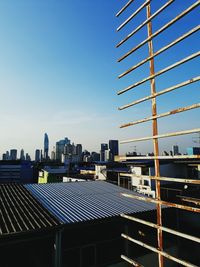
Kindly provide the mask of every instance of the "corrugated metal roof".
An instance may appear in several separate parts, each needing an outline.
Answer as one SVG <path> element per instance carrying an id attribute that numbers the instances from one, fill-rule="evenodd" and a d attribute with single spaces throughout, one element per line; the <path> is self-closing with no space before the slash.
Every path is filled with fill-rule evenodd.
<path id="1" fill-rule="evenodd" d="M 137 194 L 132 191 L 127 190 L 117 186 L 101 181 L 88 181 L 84 182 L 45 184 L 30 184 L 25 186 L 47 209 L 63 223 L 72 223 L 115 216 L 119 215 L 122 213 L 136 213 L 155 209 L 155 205 L 153 204 L 127 198 L 121 195 L 121 193 L 126 192 Z"/>
<path id="2" fill-rule="evenodd" d="M 9 234 L 39 230 L 59 225 L 61 223 L 33 197 L 28 190 L 25 189 L 22 185 L 6 184 L 0 186 L 0 237 Z"/>

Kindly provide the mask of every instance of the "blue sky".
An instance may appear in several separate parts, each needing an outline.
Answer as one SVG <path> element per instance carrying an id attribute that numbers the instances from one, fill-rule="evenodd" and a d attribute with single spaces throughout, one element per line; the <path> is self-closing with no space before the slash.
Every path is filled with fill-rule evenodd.
<path id="1" fill-rule="evenodd" d="M 66 136 L 76 143 L 82 143 L 85 149 L 99 151 L 101 142 L 106 142 L 110 139 L 117 139 L 122 140 L 151 134 L 151 124 L 147 123 L 126 129 L 119 129 L 119 124 L 145 117 L 151 112 L 150 103 L 144 103 L 124 111 L 118 111 L 117 107 L 149 94 L 150 87 L 148 83 L 117 97 L 117 91 L 148 76 L 148 65 L 145 65 L 126 77 L 118 80 L 117 75 L 137 63 L 149 54 L 146 46 L 121 63 L 117 63 L 118 58 L 144 39 L 146 34 L 145 28 L 117 50 L 114 45 L 144 20 L 145 10 L 118 33 L 116 33 L 116 28 L 143 2 L 139 0 L 118 18 L 115 18 L 115 13 L 128 1 L 100 0 L 1 0 L 0 5 L 0 31 L 1 35 L 0 50 L 0 86 L 1 90 L 0 109 L 1 122 L 0 143 L 0 152 L 14 148 L 23 148 L 32 155 L 35 148 L 43 148 L 43 136 L 46 131 L 49 136 L 51 148 L 57 140 Z M 159 98 L 158 103 L 159 113 L 187 105 L 200 102 L 199 83 Z M 156 71 L 161 69 L 199 50 L 200 40 L 199 32 L 184 41 L 185 49 L 179 44 L 169 52 L 164 53 L 156 59 Z M 194 27 L 198 24 L 200 17 L 199 8 L 179 22 L 155 39 L 155 51 Z M 159 120 L 159 133 L 193 128 L 197 128 L 199 124 L 199 110 L 194 110 L 187 113 Z M 179 73 L 175 70 L 168 73 L 157 79 L 157 91 L 161 90 L 167 87 L 186 80 L 199 74 L 199 58 L 179 69 Z M 195 1 L 177 1 L 160 16 L 153 21 L 153 30 L 155 31 L 174 17 Z M 186 146 L 192 145 L 192 136 L 185 137 L 171 138 L 166 141 L 161 141 L 161 149 L 169 149 L 175 143 Z M 136 144 L 138 150 L 144 152 L 152 150 L 151 143 L 130 144 L 130 146 L 121 146 L 121 152 L 132 149 Z M 158 2 L 152 6 L 153 11 L 166 2 L 162 0 Z"/>

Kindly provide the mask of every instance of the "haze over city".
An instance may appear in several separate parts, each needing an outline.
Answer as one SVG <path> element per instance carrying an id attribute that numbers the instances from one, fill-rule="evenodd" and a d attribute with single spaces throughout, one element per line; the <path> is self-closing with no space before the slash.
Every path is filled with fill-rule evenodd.
<path id="1" fill-rule="evenodd" d="M 116 92 L 128 85 L 148 76 L 147 69 L 142 67 L 125 78 L 118 80 L 117 75 L 129 68 L 147 56 L 148 51 L 142 48 L 133 56 L 126 60 L 121 64 L 116 63 L 117 59 L 132 47 L 132 43 L 128 42 L 117 50 L 115 46 L 122 38 L 132 30 L 131 24 L 117 34 L 114 29 L 130 14 L 126 13 L 117 20 L 114 15 L 126 1 L 117 1 L 111 0 L 93 1 L 89 0 L 81 1 L 48 1 L 22 0 L 18 1 L 4 0 L 0 2 L 0 30 L 1 34 L 0 51 L 1 62 L 0 71 L 1 102 L 0 100 L 1 122 L 0 145 L 1 152 L 14 148 L 19 150 L 22 148 L 33 156 L 35 149 L 43 147 L 43 136 L 46 131 L 49 136 L 51 149 L 55 144 L 57 140 L 67 137 L 77 143 L 81 143 L 85 149 L 99 151 L 101 143 L 111 139 L 121 140 L 151 134 L 150 123 L 132 128 L 119 130 L 119 126 L 123 123 L 144 117 L 150 114 L 151 108 L 150 103 L 145 103 L 124 111 L 116 110 L 119 106 L 149 94 L 149 84 L 144 84 L 137 90 L 129 92 L 121 97 L 117 96 Z M 183 95 L 189 94 L 189 99 L 181 98 L 178 90 L 163 98 L 158 99 L 158 106 L 162 112 L 175 108 L 194 103 L 200 96 L 197 83 L 183 90 Z M 160 120 L 160 133 L 193 128 L 199 118 L 199 111 L 193 110 L 181 117 L 177 115 L 173 118 Z M 161 55 L 159 59 L 159 70 L 198 50 L 199 44 L 195 42 L 184 51 L 179 44 L 169 52 L 170 61 L 166 63 L 166 57 Z M 178 144 L 184 154 L 186 146 L 193 146 L 192 137 L 197 135 L 172 138 L 161 142 L 161 149 L 171 149 L 171 145 Z M 179 74 L 176 78 L 176 69 L 157 79 L 157 91 L 182 81 Z M 155 19 L 154 25 L 162 20 L 163 25 L 186 8 L 182 0 L 177 0 L 177 10 L 167 10 L 164 17 Z M 184 73 L 185 79 L 197 76 L 199 59 L 195 59 L 178 70 Z M 177 23 L 180 35 L 195 26 L 199 18 L 198 9 L 193 14 L 192 19 L 184 18 L 184 28 Z M 152 151 L 151 142 L 137 144 L 137 150 L 144 153 Z M 165 39 L 167 43 L 173 41 L 173 26 L 165 32 Z M 155 51 L 162 47 L 163 34 L 155 40 Z M 134 143 L 127 146 L 121 146 L 121 153 L 134 150 Z M 135 44 L 143 40 L 144 28 L 134 39 Z M 190 42 L 197 39 L 198 32 L 190 37 Z M 138 17 L 138 22 L 142 16 L 142 12 Z M 175 52 L 179 49 L 178 56 Z"/>

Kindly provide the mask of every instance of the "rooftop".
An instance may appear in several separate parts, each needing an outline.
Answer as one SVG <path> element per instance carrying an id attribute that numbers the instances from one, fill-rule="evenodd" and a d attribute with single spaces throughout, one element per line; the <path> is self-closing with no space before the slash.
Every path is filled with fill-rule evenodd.
<path id="1" fill-rule="evenodd" d="M 120 187 L 101 181 L 88 181 L 86 182 L 62 183 L 40 184 L 30 184 L 25 186 L 43 206 L 49 210 L 60 222 L 67 224 L 111 217 L 120 215 L 121 213 L 125 213 L 129 214 L 142 212 L 151 210 L 155 210 L 155 204 L 143 202 L 138 200 L 133 200 L 125 197 L 120 193 L 130 193 L 137 196 L 138 194 Z"/>
<path id="2" fill-rule="evenodd" d="M 0 237 L 10 234 L 13 234 L 25 232 L 41 230 L 59 225 L 59 221 L 50 214 L 30 193 L 25 187 L 21 185 L 9 184 L 2 184 L 0 187 Z"/>

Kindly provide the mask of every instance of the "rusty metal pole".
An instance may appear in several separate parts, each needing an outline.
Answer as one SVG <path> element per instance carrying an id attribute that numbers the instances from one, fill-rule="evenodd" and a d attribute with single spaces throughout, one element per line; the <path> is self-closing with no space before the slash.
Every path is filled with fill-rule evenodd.
<path id="1" fill-rule="evenodd" d="M 158 249 L 163 252 L 163 239 L 162 232 L 161 228 L 158 228 L 157 232 L 158 244 Z M 157 224 L 162 227 L 162 219 L 161 204 L 157 203 Z M 155 175 L 156 177 L 160 177 L 160 172 L 159 159 L 155 159 L 154 161 L 155 167 Z M 156 138 L 154 139 L 153 140 L 154 150 L 154 154 L 155 156 L 159 156 L 159 152 L 158 139 Z M 161 200 L 160 191 L 160 182 L 161 181 L 157 180 L 155 181 L 156 187 L 156 196 L 158 200 Z M 152 116 L 157 116 L 156 98 L 152 98 Z M 157 118 L 156 118 L 152 121 L 153 125 L 153 136 L 159 135 L 158 134 Z M 151 86 L 151 95 L 155 95 L 156 91 L 155 81 L 155 77 L 150 80 Z M 150 61 L 150 75 L 154 75 L 155 74 L 154 63 L 154 57 L 152 57 Z M 153 54 L 153 42 L 151 38 L 148 42 L 149 52 L 149 53 L 150 58 Z M 152 24 L 151 20 L 150 20 L 147 25 L 148 36 L 149 38 L 152 34 Z M 146 8 L 147 15 L 147 19 L 151 17 L 151 7 L 150 3 L 149 3 Z M 163 257 L 160 253 L 159 255 L 158 253 L 159 267 L 163 267 L 164 265 L 163 261 Z"/>

